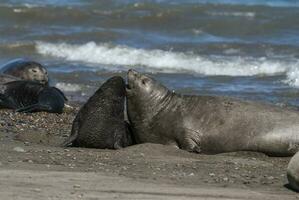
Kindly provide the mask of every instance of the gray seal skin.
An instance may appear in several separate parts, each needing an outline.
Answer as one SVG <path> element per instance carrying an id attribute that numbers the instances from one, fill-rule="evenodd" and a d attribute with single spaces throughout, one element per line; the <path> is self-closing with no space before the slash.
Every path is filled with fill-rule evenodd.
<path id="1" fill-rule="evenodd" d="M 156 143 L 172 145 L 179 148 L 192 152 L 212 154 L 219 153 L 237 151 L 255 151 L 264 153 L 273 156 L 290 156 L 297 152 L 299 148 L 299 114 L 296 110 L 285 109 L 270 105 L 246 101 L 242 101 L 226 97 L 181 95 L 170 91 L 164 86 L 152 78 L 129 69 L 127 77 L 128 81 L 127 92 L 127 101 L 128 117 L 132 127 L 132 131 L 137 143 Z"/>
<path id="2" fill-rule="evenodd" d="M 27 60 L 23 59 L 17 59 L 9 62 L 0 67 L 0 73 L 9 75 L 17 77 L 24 80 L 28 80 L 35 81 L 39 82 L 43 84 L 48 84 L 49 79 L 48 77 L 48 73 L 45 67 L 44 67 L 40 64 L 34 61 Z"/>
<path id="3" fill-rule="evenodd" d="M 9 82 L 21 80 L 20 78 L 13 76 L 4 74 L 0 74 L 0 88 L 1 86 L 2 85 Z"/>
<path id="4" fill-rule="evenodd" d="M 289 184 L 290 187 L 297 192 L 299 192 L 299 153 L 296 153 L 292 158 L 289 163 L 287 169 L 287 177 Z"/>
<path id="5" fill-rule="evenodd" d="M 54 113 L 63 113 L 64 104 L 67 100 L 63 92 L 58 89 L 54 87 L 50 87 L 40 83 L 32 81 L 27 81 L 22 80 L 16 81 L 6 83 L 0 86 L 0 108 L 7 108 L 16 110 L 18 112 L 33 112 L 44 111 Z"/>
<path id="6" fill-rule="evenodd" d="M 107 80 L 88 100 L 79 111 L 73 122 L 71 134 L 67 140 L 61 145 L 64 146 L 85 147 L 90 148 L 113 149 L 117 149 L 128 146 L 132 144 L 132 139 L 129 132 L 129 128 L 124 120 L 125 83 L 122 77 L 116 76 Z"/>

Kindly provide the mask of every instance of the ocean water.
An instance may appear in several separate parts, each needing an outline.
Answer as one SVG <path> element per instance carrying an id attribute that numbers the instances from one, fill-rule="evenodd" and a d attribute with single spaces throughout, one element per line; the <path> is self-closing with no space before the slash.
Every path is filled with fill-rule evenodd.
<path id="1" fill-rule="evenodd" d="M 114 75 L 125 76 L 128 69 L 133 68 L 149 74 L 165 84 L 169 89 L 186 94 L 213 95 L 222 95 L 267 102 L 283 105 L 299 106 L 299 0 L 293 0 L 139 0 L 46 0 L 42 1 L 28 0 L 1 0 L 0 5 L 0 66 L 13 59 L 22 57 L 35 60 L 43 64 L 48 68 L 51 78 L 51 84 L 61 88 L 73 100 L 83 101 L 91 95 L 103 81 Z"/>

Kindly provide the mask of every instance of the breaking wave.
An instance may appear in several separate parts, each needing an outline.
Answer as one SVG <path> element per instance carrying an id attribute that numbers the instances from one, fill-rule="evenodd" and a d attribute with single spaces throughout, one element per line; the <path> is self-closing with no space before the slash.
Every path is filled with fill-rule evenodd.
<path id="1" fill-rule="evenodd" d="M 228 56 L 203 56 L 190 53 L 177 52 L 158 50 L 139 49 L 126 46 L 114 46 L 107 44 L 97 44 L 94 42 L 89 42 L 82 45 L 78 45 L 62 43 L 58 44 L 41 42 L 37 42 L 36 49 L 38 53 L 47 56 L 51 56 L 64 59 L 68 61 L 76 61 L 101 65 L 117 65 L 131 67 L 133 68 L 142 66 L 146 71 L 153 70 L 165 72 L 178 73 L 195 73 L 200 75 L 215 76 L 263 76 L 286 75 L 287 79 L 285 82 L 294 87 L 299 87 L 299 60 L 278 59 L 262 57 L 258 58 L 250 57 Z"/>
<path id="2" fill-rule="evenodd" d="M 62 82 L 59 82 L 55 84 L 55 88 L 56 87 L 60 89 L 65 92 L 76 92 L 81 90 L 81 86 L 77 84 L 66 83 Z"/>

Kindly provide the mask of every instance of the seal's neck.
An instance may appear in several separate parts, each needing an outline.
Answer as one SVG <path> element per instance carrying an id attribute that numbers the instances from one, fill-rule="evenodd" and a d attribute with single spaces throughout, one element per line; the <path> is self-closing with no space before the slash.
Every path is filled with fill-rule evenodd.
<path id="1" fill-rule="evenodd" d="M 150 115 L 154 116 L 158 114 L 164 110 L 168 110 L 170 108 L 174 106 L 173 103 L 172 99 L 175 98 L 175 93 L 172 92 L 168 90 L 166 91 L 152 94 L 149 98 L 147 102 L 146 101 L 148 112 L 146 113 L 152 114 Z"/>

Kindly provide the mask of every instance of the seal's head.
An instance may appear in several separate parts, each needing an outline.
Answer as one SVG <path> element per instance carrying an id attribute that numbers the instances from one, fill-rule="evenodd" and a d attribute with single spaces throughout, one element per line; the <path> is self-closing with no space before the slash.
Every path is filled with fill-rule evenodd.
<path id="1" fill-rule="evenodd" d="M 17 59 L 8 63 L 2 67 L 1 68 L 1 73 L 17 77 L 21 79 L 39 82 L 40 83 L 46 85 L 48 84 L 49 79 L 47 70 L 40 64 L 36 62 L 28 60 L 22 59 Z"/>
<path id="2" fill-rule="evenodd" d="M 145 100 L 155 99 L 159 99 L 164 97 L 169 91 L 167 88 L 154 79 L 146 75 L 140 73 L 131 69 L 128 71 L 127 78 L 128 82 L 126 91 L 128 96 L 134 96 L 137 98 Z"/>
<path id="3" fill-rule="evenodd" d="M 138 118 L 147 115 L 147 116 L 152 115 L 162 107 L 166 99 L 171 95 L 168 89 L 160 83 L 154 79 L 146 75 L 140 73 L 131 69 L 128 71 L 127 78 L 127 82 L 128 82 L 126 90 L 127 96 L 127 106 L 129 118 Z"/>
<path id="4" fill-rule="evenodd" d="M 107 98 L 107 100 L 115 98 L 124 97 L 125 95 L 125 82 L 123 78 L 119 76 L 114 76 L 109 79 L 100 87 L 100 91 L 97 93 L 100 93 L 102 95 L 104 94 L 109 96 L 109 98 Z"/>
<path id="5" fill-rule="evenodd" d="M 28 62 L 26 66 L 24 66 L 23 70 L 24 70 L 21 76 L 22 79 L 35 81 L 39 82 L 43 84 L 48 84 L 49 79 L 48 77 L 48 73 L 46 69 L 41 65 L 39 63 L 33 62 Z"/>

